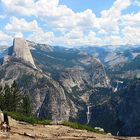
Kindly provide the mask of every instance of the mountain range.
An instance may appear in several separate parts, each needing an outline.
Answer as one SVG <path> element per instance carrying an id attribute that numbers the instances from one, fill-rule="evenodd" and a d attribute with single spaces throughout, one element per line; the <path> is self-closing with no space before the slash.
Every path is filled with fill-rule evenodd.
<path id="1" fill-rule="evenodd" d="M 76 121 L 81 123 L 90 125 L 93 127 L 101 127 L 105 129 L 105 131 L 110 132 L 115 135 L 126 135 L 133 136 L 140 135 L 140 127 L 139 123 L 140 113 L 139 109 L 140 99 L 140 45 L 130 46 L 85 46 L 74 48 L 69 48 L 58 46 L 51 46 L 47 44 L 40 44 L 21 38 L 14 38 L 12 46 L 8 47 L 4 46 L 0 47 L 0 84 L 3 85 L 7 84 L 11 85 L 15 81 L 16 81 L 21 90 L 27 91 L 32 101 L 33 113 L 40 118 L 47 118 L 56 121 Z"/>

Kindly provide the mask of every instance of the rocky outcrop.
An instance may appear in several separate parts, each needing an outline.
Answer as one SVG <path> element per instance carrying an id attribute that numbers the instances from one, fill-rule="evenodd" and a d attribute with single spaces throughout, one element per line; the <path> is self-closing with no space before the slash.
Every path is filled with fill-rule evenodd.
<path id="1" fill-rule="evenodd" d="M 65 96 L 63 88 L 61 87 L 59 83 L 54 81 L 46 72 L 44 75 L 44 73 L 35 69 L 23 62 L 23 63 L 16 58 L 11 58 L 8 63 L 3 64 L 0 68 L 0 83 L 3 85 L 7 84 L 11 85 L 15 79 L 19 86 L 22 91 L 28 91 L 33 103 L 33 113 L 42 118 L 47 118 L 55 120 L 69 120 L 69 116 L 70 117 L 74 116 L 71 114 L 75 114 L 73 107 L 69 101 L 68 102 L 69 99 Z"/>
<path id="2" fill-rule="evenodd" d="M 39 124 L 33 125 L 29 124 L 29 123 L 18 121 L 15 120 L 10 117 L 9 116 L 9 121 L 11 129 L 10 132 L 1 132 L 0 134 L 0 138 L 1 140 L 5 139 L 10 140 L 22 140 L 20 139 L 27 140 L 31 140 L 35 139 L 40 140 L 77 140 L 139 140 L 139 137 L 116 137 L 112 135 L 110 134 L 112 133 L 105 134 L 101 134 L 85 130 L 75 129 L 67 126 L 61 125 L 37 125 Z"/>
<path id="3" fill-rule="evenodd" d="M 140 126 L 138 122 L 140 121 L 140 112 L 139 108 L 140 100 L 140 80 L 136 79 L 133 79 L 127 86 L 127 88 L 126 88 L 115 93 L 115 94 L 110 91 L 100 90 L 98 92 L 94 93 L 90 96 L 90 100 L 93 107 L 90 108 L 91 114 L 91 118 L 90 123 L 93 127 L 98 126 L 99 126 L 105 129 L 105 131 L 108 131 L 115 135 L 132 136 L 139 136 L 140 134 Z"/>
<path id="4" fill-rule="evenodd" d="M 118 117 L 120 121 L 122 124 L 121 128 L 119 130 L 119 135 L 132 136 L 132 135 L 139 136 L 140 134 L 140 123 L 139 125 L 140 119 L 140 111 L 139 107 L 140 101 L 140 79 L 138 80 L 134 79 L 128 87 L 123 93 L 123 96 L 119 99 L 121 99 L 118 108 Z"/>
<path id="5" fill-rule="evenodd" d="M 61 73 L 60 80 L 61 83 L 69 93 L 72 92 L 72 88 L 76 86 L 80 89 L 78 90 L 80 90 L 84 89 L 85 85 L 86 84 L 84 80 L 86 80 L 87 76 L 85 72 L 84 71 L 84 70 L 77 68 L 70 68 L 68 69 L 67 69 L 63 72 Z"/>
<path id="6" fill-rule="evenodd" d="M 110 81 L 106 74 L 103 66 L 98 60 L 94 58 L 95 59 L 90 60 L 90 62 L 87 66 L 87 63 L 86 64 L 83 68 L 71 68 L 67 69 L 63 72 L 61 73 L 60 80 L 61 83 L 69 93 L 72 92 L 72 88 L 75 87 L 76 87 L 80 90 L 84 90 L 87 86 L 92 88 L 101 87 L 110 87 Z"/>
<path id="7" fill-rule="evenodd" d="M 81 122 L 86 124 L 86 106 L 85 95 L 87 100 L 92 93 L 95 88 L 102 88 L 100 87 L 108 88 L 110 87 L 110 83 L 103 66 L 97 59 L 80 53 L 76 49 L 76 51 L 72 49 L 70 50 L 64 48 L 58 47 L 50 47 L 49 45 L 39 44 L 33 43 L 35 42 L 25 41 L 20 38 L 15 38 L 14 41 L 13 46 L 8 49 L 8 55 L 4 57 L 4 62 L 0 68 L 0 82 L 2 85 L 7 84 L 11 84 L 15 80 L 19 86 L 22 91 L 27 90 L 32 100 L 33 106 L 33 113 L 38 117 L 43 118 L 47 118 L 52 119 L 57 121 L 66 120 L 73 120 Z"/>
<path id="8" fill-rule="evenodd" d="M 35 68 L 36 68 L 32 55 L 29 48 L 28 44 L 24 39 L 20 38 L 15 38 L 13 42 L 13 49 L 12 47 L 13 53 L 12 51 L 12 56 L 19 58 L 30 64 Z"/>
<path id="9" fill-rule="evenodd" d="M 107 88 L 111 87 L 109 78 L 108 77 L 106 74 L 104 67 L 101 62 L 94 58 L 95 59 L 92 59 L 91 63 L 86 67 L 86 71 L 88 75 L 87 83 L 91 86 L 94 87 L 102 87 Z"/>

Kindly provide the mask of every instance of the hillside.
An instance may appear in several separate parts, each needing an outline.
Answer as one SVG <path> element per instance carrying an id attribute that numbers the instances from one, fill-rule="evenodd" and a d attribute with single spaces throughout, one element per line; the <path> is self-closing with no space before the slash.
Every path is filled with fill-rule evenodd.
<path id="1" fill-rule="evenodd" d="M 23 38 L 15 38 L 12 47 L 1 49 L 0 82 L 0 86 L 5 86 L 5 84 L 11 85 L 15 81 L 22 92 L 27 92 L 31 100 L 32 113 L 35 117 L 57 121 L 74 121 L 83 124 L 87 124 L 93 127 L 101 127 L 107 132 L 117 135 L 135 136 L 140 135 L 140 126 L 135 120 L 139 121 L 140 116 L 139 107 L 139 99 L 140 97 L 139 92 L 140 80 L 136 79 L 140 77 L 139 62 L 139 46 L 135 46 L 130 48 L 126 46 L 126 49 L 121 48 L 112 49 L 109 47 L 98 47 L 76 48 L 68 48 L 57 46 L 52 46 L 45 44 L 40 44 L 22 39 Z M 26 51 L 29 55 L 27 56 Z M 130 90 L 135 88 L 135 90 Z"/>
<path id="2" fill-rule="evenodd" d="M 21 90 L 28 91 L 29 95 L 31 98 L 33 106 L 33 113 L 38 117 L 43 118 L 47 118 L 55 120 L 79 120 L 79 114 L 85 116 L 83 119 L 86 121 L 86 103 L 81 96 L 85 94 L 89 89 L 86 87 L 90 87 L 93 89 L 96 87 L 109 87 L 110 85 L 109 80 L 107 76 L 103 66 L 97 59 L 87 55 L 83 55 L 77 50 L 69 49 L 68 51 L 66 48 L 60 47 L 51 46 L 43 44 L 39 44 L 29 41 L 27 41 L 21 38 L 15 38 L 12 47 L 8 48 L 8 53 L 4 55 L 3 62 L 0 68 L 0 81 L 1 85 L 7 84 L 11 85 L 13 81 L 16 81 Z M 78 92 L 79 93 L 82 91 L 83 94 L 77 94 L 79 97 L 75 99 L 75 87 Z M 75 69 L 78 71 L 75 73 Z M 29 55 L 25 54 L 28 53 Z"/>

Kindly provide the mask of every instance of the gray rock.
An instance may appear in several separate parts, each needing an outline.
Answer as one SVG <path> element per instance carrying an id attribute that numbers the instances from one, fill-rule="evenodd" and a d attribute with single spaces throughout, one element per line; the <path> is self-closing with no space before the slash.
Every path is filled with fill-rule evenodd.
<path id="1" fill-rule="evenodd" d="M 106 73 L 103 66 L 98 60 L 94 58 L 92 61 L 90 61 L 89 65 L 85 66 L 84 69 L 78 68 L 73 68 L 65 69 L 64 72 L 61 73 L 60 80 L 61 83 L 69 93 L 72 92 L 72 88 L 75 87 L 76 87 L 80 90 L 84 90 L 86 87 L 87 86 L 94 88 L 97 87 L 110 87 L 110 81 L 106 74 Z"/>
<path id="2" fill-rule="evenodd" d="M 34 61 L 29 48 L 28 44 L 24 39 L 20 38 L 15 38 L 13 44 L 13 49 L 12 56 L 14 56 L 23 60 L 26 62 L 30 63 L 35 69 L 36 67 Z"/>

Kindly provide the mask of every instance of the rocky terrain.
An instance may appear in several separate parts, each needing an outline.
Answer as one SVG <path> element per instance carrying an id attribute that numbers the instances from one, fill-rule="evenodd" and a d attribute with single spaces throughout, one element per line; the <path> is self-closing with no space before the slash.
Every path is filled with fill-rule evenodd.
<path id="1" fill-rule="evenodd" d="M 73 98 L 72 88 L 78 87 L 78 90 L 82 90 L 86 91 L 87 86 L 91 86 L 92 88 L 97 87 L 108 87 L 110 83 L 106 75 L 103 67 L 101 63 L 95 59 L 91 59 L 89 65 L 81 63 L 82 55 L 80 60 L 76 60 L 84 71 L 80 71 L 80 69 L 76 69 L 72 67 L 68 71 L 66 75 L 66 70 L 68 66 L 62 69 L 58 70 L 60 75 L 58 80 L 54 80 L 53 74 L 48 67 L 57 66 L 52 63 L 49 65 L 41 64 L 44 62 L 49 62 L 48 58 L 55 59 L 56 63 L 60 60 L 64 60 L 60 58 L 55 58 L 51 56 L 47 55 L 47 52 L 51 54 L 55 48 L 50 49 L 50 46 L 46 45 L 38 45 L 29 41 L 26 41 L 20 38 L 14 38 L 13 46 L 9 48 L 8 53 L 4 58 L 4 60 L 0 69 L 1 74 L 0 78 L 1 80 L 1 84 L 11 84 L 15 79 L 22 90 L 23 89 L 29 92 L 33 103 L 33 112 L 39 117 L 43 118 L 47 118 L 55 120 L 62 120 L 77 119 L 78 117 L 77 115 L 85 109 L 84 101 L 79 101 L 78 97 L 75 101 Z M 37 53 L 34 58 L 31 53 L 30 48 L 33 52 Z M 73 61 L 72 58 L 66 58 L 70 60 L 68 61 Z M 42 53 L 40 57 L 38 59 L 38 54 Z M 74 66 L 76 62 L 70 62 Z M 53 68 L 56 73 L 58 71 Z M 61 65 L 65 64 L 63 62 Z M 77 73 L 72 71 L 77 71 Z M 80 104 L 77 104 L 78 101 Z M 79 57 L 76 58 L 79 59 Z"/>
<path id="2" fill-rule="evenodd" d="M 100 87 L 110 87 L 110 82 L 108 77 L 107 76 L 103 66 L 97 59 L 91 57 L 90 64 L 86 63 L 86 67 L 85 65 L 84 69 L 80 68 L 71 68 L 67 69 L 63 72 L 61 73 L 60 77 L 60 81 L 61 83 L 65 88 L 68 92 L 72 92 L 72 88 L 75 87 L 77 87 L 80 91 L 85 89 L 87 87 L 85 86 L 90 86 L 91 88 Z"/>
<path id="3" fill-rule="evenodd" d="M 140 139 L 139 137 L 116 137 L 109 134 L 99 134 L 87 131 L 88 130 L 84 130 L 74 129 L 66 126 L 60 125 L 31 125 L 27 123 L 23 122 L 16 121 L 10 118 L 9 120 L 10 120 L 11 131 L 9 132 L 0 132 L 0 139 L 15 140 L 22 140 L 20 139 L 27 140 L 34 140 L 32 139 L 39 140 L 136 140 Z"/>
<path id="4" fill-rule="evenodd" d="M 27 63 L 28 63 L 34 67 L 32 68 L 36 68 L 35 64 L 30 51 L 28 44 L 24 39 L 20 38 L 15 38 L 13 42 L 13 45 L 11 49 L 12 51 L 11 50 L 11 55 L 17 58 L 19 58 L 26 62 Z M 10 52 L 9 53 L 10 55 Z"/>
<path id="5" fill-rule="evenodd" d="M 55 46 L 51 46 L 46 44 L 39 44 L 19 38 L 15 38 L 12 47 L 5 47 L 0 48 L 0 60 L 1 64 L 0 69 L 0 83 L 3 87 L 6 84 L 11 85 L 15 80 L 22 91 L 27 91 L 32 101 L 33 113 L 36 117 L 51 119 L 55 121 L 61 121 L 65 120 L 76 121 L 83 124 L 88 124 L 93 127 L 99 127 L 104 128 L 106 132 L 110 132 L 114 135 L 136 136 L 140 135 L 140 127 L 138 122 L 140 117 L 139 106 L 139 100 L 140 96 L 139 91 L 140 83 L 139 79 L 140 75 L 140 47 L 138 46 L 127 47 L 121 46 L 118 48 L 106 47 L 94 47 L 78 48 L 78 49 Z"/>

